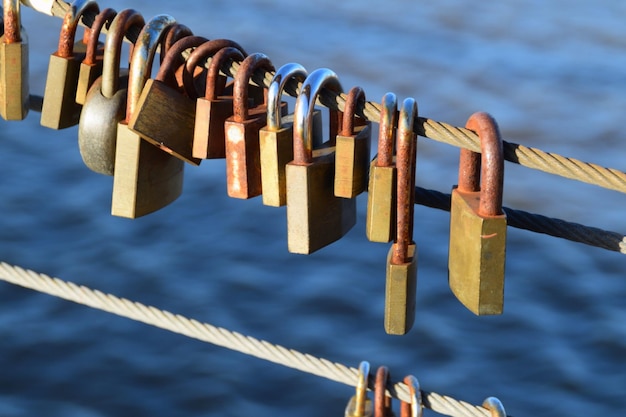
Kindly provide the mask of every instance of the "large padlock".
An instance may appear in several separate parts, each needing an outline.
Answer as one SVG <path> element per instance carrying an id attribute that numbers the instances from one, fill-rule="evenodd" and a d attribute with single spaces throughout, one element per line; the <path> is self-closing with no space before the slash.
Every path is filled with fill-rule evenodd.
<path id="1" fill-rule="evenodd" d="M 84 13 L 89 11 L 98 14 L 99 10 L 97 3 L 93 0 L 75 0 L 70 7 L 65 16 L 59 38 L 58 50 L 50 56 L 41 114 L 41 125 L 53 129 L 62 129 L 78 124 L 82 105 L 76 103 L 76 91 L 79 74 L 80 64 L 84 58 L 86 45 L 80 42 L 75 46 L 74 40 L 78 24 Z"/>
<path id="2" fill-rule="evenodd" d="M 251 77 L 256 70 L 274 71 L 274 67 L 268 57 L 260 53 L 254 53 L 245 58 L 235 75 L 234 88 L 233 115 L 225 121 L 225 140 L 227 187 L 228 196 L 235 198 L 248 199 L 262 194 L 261 171 L 259 137 L 259 130 L 266 124 L 267 112 L 267 103 L 249 108 L 248 93 Z M 286 114 L 287 108 L 286 103 L 282 102 L 279 105 L 279 112 L 281 116 Z"/>
<path id="3" fill-rule="evenodd" d="M 78 129 L 78 142 L 80 154 L 86 166 L 95 172 L 106 175 L 114 175 L 114 170 L 118 123 L 125 119 L 126 115 L 128 75 L 128 68 L 120 69 L 122 44 L 125 35 L 132 29 L 140 30 L 145 24 L 144 19 L 141 14 L 132 9 L 127 9 L 120 12 L 112 21 L 105 43 L 102 76 L 97 79 L 89 90 L 80 117 Z"/>
<path id="4" fill-rule="evenodd" d="M 356 109 L 359 104 L 363 107 L 366 100 L 364 91 L 358 86 L 352 88 L 348 93 L 344 110 L 341 130 L 336 139 L 336 162 L 334 188 L 336 197 L 353 198 L 367 190 L 369 172 L 371 140 L 371 122 L 365 119 L 356 116 Z"/>
<path id="5" fill-rule="evenodd" d="M 370 365 L 366 360 L 360 363 L 358 370 L 358 378 L 356 388 L 356 393 L 350 399 L 345 409 L 344 416 L 347 417 L 373 417 L 374 413 L 374 407 L 372 401 L 367 395 Z"/>
<path id="6" fill-rule="evenodd" d="M 496 315 L 502 313 L 504 300 L 504 280 L 507 221 L 502 209 L 504 166 L 503 147 L 497 124 L 491 116 L 485 113 L 475 113 L 468 120 L 466 127 L 477 132 L 480 138 L 481 148 L 481 155 L 466 149 L 461 149 L 458 186 L 453 188 L 451 204 L 449 255 L 448 267 L 450 288 L 460 302 L 476 315 Z"/>
<path id="7" fill-rule="evenodd" d="M 403 103 L 399 116 L 396 141 L 397 151 L 397 181 L 396 238 L 390 249 L 387 259 L 386 277 L 385 316 L 384 322 L 385 330 L 388 334 L 399 335 L 406 334 L 413 325 L 415 317 L 417 274 L 417 248 L 413 240 L 413 223 L 417 137 L 413 130 L 414 122 L 417 118 L 417 105 L 414 99 L 408 97 Z"/>
<path id="8" fill-rule="evenodd" d="M 313 149 L 313 114 L 318 96 L 322 88 L 328 88 L 339 94 L 343 91 L 335 73 L 328 69 L 322 68 L 312 72 L 305 80 L 296 101 L 294 116 L 294 160 L 286 165 L 288 250 L 293 253 L 310 254 L 336 241 L 345 235 L 356 224 L 356 200 L 335 197 L 333 190 L 335 166 L 334 139 L 337 132 L 333 127 L 333 119 L 337 120 L 338 112 L 330 111 L 331 128 L 330 133 L 330 140 L 317 149 Z"/>
<path id="9" fill-rule="evenodd" d="M 99 36 L 103 28 L 109 29 L 111 23 L 117 14 L 115 10 L 108 8 L 100 12 L 96 17 L 91 27 L 85 57 L 80 65 L 77 85 L 76 90 L 76 103 L 84 105 L 87 94 L 91 86 L 102 73 L 104 54 L 99 42 Z"/>
<path id="10" fill-rule="evenodd" d="M 400 417 L 422 417 L 423 413 L 423 402 L 421 390 L 419 382 L 416 377 L 412 375 L 407 375 L 403 381 L 407 386 L 409 390 L 410 401 L 407 402 L 403 401 L 401 402 L 400 413 Z"/>
<path id="11" fill-rule="evenodd" d="M 22 120 L 28 115 L 29 99 L 29 63 L 27 34 L 21 25 L 19 0 L 3 0 L 3 21 L 4 31 L 0 41 L 0 115 L 6 120 Z"/>
<path id="12" fill-rule="evenodd" d="M 130 69 L 127 102 L 126 119 L 118 124 L 111 214 L 122 217 L 135 218 L 151 213 L 168 205 L 180 196 L 183 184 L 184 162 L 150 144 L 128 128 L 128 122 L 136 108 L 140 94 L 149 76 L 156 50 L 165 30 L 176 22 L 169 15 L 157 15 L 143 28 L 134 47 Z"/>
<path id="13" fill-rule="evenodd" d="M 394 143 L 395 131 L 394 127 L 397 113 L 397 100 L 394 93 L 388 93 L 383 96 L 381 107 L 381 114 L 379 124 L 378 151 L 370 166 L 368 193 L 368 201 L 366 215 L 366 235 L 369 240 L 375 242 L 387 243 L 395 239 L 396 192 L 397 172 L 394 159 Z"/>
<path id="14" fill-rule="evenodd" d="M 180 64 L 182 52 L 205 43 L 208 39 L 197 36 L 188 36 L 180 39 L 170 48 L 155 78 L 147 81 L 139 98 L 136 111 L 132 115 L 127 126 L 150 143 L 186 162 L 198 166 L 201 159 L 192 157 L 193 132 L 195 120 L 195 108 L 196 102 L 184 94 L 182 89 L 177 84 L 175 74 L 177 68 L 175 66 Z"/>

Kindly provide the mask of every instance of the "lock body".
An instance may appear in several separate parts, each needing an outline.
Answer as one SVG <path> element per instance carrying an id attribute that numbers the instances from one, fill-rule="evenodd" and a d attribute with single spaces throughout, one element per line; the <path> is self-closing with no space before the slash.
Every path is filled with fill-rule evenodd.
<path id="1" fill-rule="evenodd" d="M 408 259 L 404 262 L 397 263 L 392 260 L 394 249 L 392 245 L 387 258 L 384 325 L 386 333 L 394 335 L 404 335 L 411 329 L 414 323 L 416 306 L 417 266 L 417 249 L 415 243 L 408 245 Z"/>
<path id="2" fill-rule="evenodd" d="M 29 86 L 28 75 L 29 67 L 28 44 L 26 32 L 22 30 L 21 35 L 21 41 L 17 42 L 7 43 L 5 34 L 0 39 L 0 115 L 6 120 L 22 120 L 28 115 L 29 91 Z"/>
<path id="3" fill-rule="evenodd" d="M 397 171 L 395 166 L 377 166 L 377 157 L 371 163 L 369 178 L 368 195 L 368 202 L 366 216 L 366 234 L 368 239 L 373 242 L 387 243 L 394 240 L 396 229 L 395 224 L 396 206 Z"/>
<path id="4" fill-rule="evenodd" d="M 353 198 L 367 190 L 369 175 L 370 159 L 371 137 L 371 126 L 368 121 L 365 125 L 356 126 L 352 135 L 337 135 L 336 142 L 336 171 L 334 185 L 335 195 L 339 197 L 348 198 Z"/>

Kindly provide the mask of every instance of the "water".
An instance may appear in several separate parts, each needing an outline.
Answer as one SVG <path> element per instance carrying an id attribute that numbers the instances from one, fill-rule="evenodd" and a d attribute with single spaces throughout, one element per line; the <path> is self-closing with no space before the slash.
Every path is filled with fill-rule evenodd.
<path id="1" fill-rule="evenodd" d="M 2 123 L 0 252 L 3 260 L 352 366 L 364 360 L 389 366 L 395 379 L 413 372 L 425 389 L 477 404 L 490 394 L 500 397 L 511 416 L 618 415 L 626 409 L 626 365 L 625 258 L 618 254 L 514 229 L 509 229 L 505 312 L 502 316 L 477 318 L 459 304 L 447 288 L 448 213 L 416 206 L 416 239 L 419 249 L 418 309 L 415 327 L 406 337 L 385 336 L 382 326 L 386 245 L 369 243 L 364 236 L 365 197 L 358 198 L 359 224 L 341 241 L 309 257 L 288 254 L 286 247 L 285 209 L 264 208 L 259 198 L 244 202 L 226 197 L 223 161 L 213 161 L 186 170 L 185 192 L 177 202 L 159 212 L 133 221 L 109 216 L 112 179 L 92 173 L 80 161 L 74 128 L 58 132 L 40 128 L 38 114 L 31 113 L 24 123 Z M 310 70 L 327 66 L 338 73 L 345 89 L 361 84 L 370 100 L 379 100 L 386 91 L 417 98 L 421 115 L 461 126 L 474 111 L 488 111 L 497 119 L 506 140 L 624 170 L 621 148 L 626 57 L 623 3 L 512 1 L 492 4 L 449 0 L 436 2 L 361 2 L 216 1 L 211 4 L 136 0 L 103 2 L 101 6 L 136 8 L 147 17 L 166 12 L 208 38 L 231 37 L 250 51 L 266 52 L 277 66 L 295 60 Z M 353 390 L 345 386 L 3 283 L 0 295 L 0 414 L 6 416 L 67 416 L 340 415 Z M 624 233 L 622 210 L 626 199 L 622 194 L 506 164 L 505 205 Z M 456 181 L 458 150 L 423 138 L 419 145 L 417 181 L 421 186 L 447 192 Z M 61 21 L 24 9 L 24 22 L 30 34 L 32 92 L 43 92 L 48 55 L 54 50 Z"/>

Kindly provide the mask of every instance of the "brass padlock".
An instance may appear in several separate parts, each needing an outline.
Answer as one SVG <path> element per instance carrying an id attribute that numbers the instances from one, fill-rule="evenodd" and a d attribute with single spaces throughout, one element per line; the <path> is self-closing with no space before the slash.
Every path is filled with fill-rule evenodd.
<path id="1" fill-rule="evenodd" d="M 188 36 L 180 39 L 168 50 L 167 55 L 154 79 L 150 79 L 146 82 L 138 102 L 136 111 L 132 115 L 128 124 L 128 128 L 140 135 L 143 139 L 191 165 L 200 165 L 201 159 L 192 157 L 193 131 L 194 127 L 196 101 L 183 94 L 183 90 L 177 84 L 175 75 L 176 65 L 180 64 L 182 52 L 200 45 L 207 41 L 204 37 Z"/>
<path id="2" fill-rule="evenodd" d="M 388 334 L 399 335 L 406 334 L 413 325 L 415 317 L 417 274 L 417 249 L 413 239 L 413 222 L 415 183 L 415 176 L 417 137 L 413 130 L 414 122 L 417 118 L 417 106 L 415 100 L 411 98 L 406 98 L 403 103 L 399 116 L 396 141 L 397 151 L 397 181 L 396 238 L 390 249 L 387 259 L 385 305 L 385 330 Z"/>
<path id="3" fill-rule="evenodd" d="M 4 31 L 0 40 L 0 114 L 4 120 L 22 120 L 28 115 L 29 99 L 29 71 L 28 38 L 26 32 L 21 25 L 19 0 L 3 0 L 3 21 Z"/>
<path id="4" fill-rule="evenodd" d="M 126 119 L 118 124 L 112 203 L 112 214 L 121 217 L 135 218 L 151 213 L 168 205 L 180 196 L 183 184 L 184 162 L 150 144 L 128 128 L 128 122 L 136 108 L 140 94 L 149 76 L 156 49 L 166 29 L 176 23 L 169 15 L 156 15 L 142 30 L 135 45 L 132 55 L 128 89 Z"/>
<path id="5" fill-rule="evenodd" d="M 360 363 L 358 370 L 358 377 L 355 395 L 351 397 L 346 407 L 344 414 L 345 417 L 373 417 L 373 403 L 367 394 L 370 364 L 366 361 Z"/>
<path id="6" fill-rule="evenodd" d="M 461 148 L 458 186 L 453 188 L 451 203 L 449 255 L 448 267 L 450 288 L 461 303 L 476 315 L 493 315 L 502 314 L 504 299 L 504 279 L 507 221 L 502 209 L 504 167 L 503 146 L 499 131 L 495 120 L 486 113 L 475 113 L 468 120 L 466 128 L 473 130 L 479 135 L 481 144 L 481 155 Z"/>
<path id="7" fill-rule="evenodd" d="M 392 408 L 391 397 L 386 395 L 387 386 L 390 381 L 390 377 L 388 369 L 386 366 L 381 366 L 377 369 L 374 393 L 374 417 L 395 417 Z"/>
<path id="8" fill-rule="evenodd" d="M 397 100 L 395 94 L 388 93 L 383 96 L 381 107 L 381 115 L 379 123 L 378 151 L 370 166 L 368 193 L 368 202 L 366 216 L 366 235 L 369 240 L 375 242 L 387 243 L 395 239 L 395 227 L 396 205 L 397 172 L 394 159 L 394 143 L 395 131 L 394 127 L 397 113 Z"/>
<path id="9" fill-rule="evenodd" d="M 41 114 L 41 125 L 53 129 L 62 129 L 78 124 L 82 105 L 76 103 L 76 91 L 79 74 L 80 64 L 84 57 L 85 44 L 80 42 L 75 46 L 74 40 L 78 24 L 84 13 L 89 11 L 98 14 L 99 10 L 97 3 L 92 0 L 75 0 L 70 7 L 65 16 L 59 38 L 58 50 L 54 53 L 50 57 Z"/>
<path id="10" fill-rule="evenodd" d="M 102 76 L 97 79 L 89 90 L 80 116 L 78 130 L 78 140 L 79 150 L 83 161 L 88 168 L 98 173 L 113 176 L 114 170 L 118 123 L 125 119 L 126 115 L 128 76 L 128 68 L 120 69 L 122 44 L 125 35 L 132 29 L 140 30 L 145 24 L 144 19 L 141 14 L 132 9 L 127 9 L 120 12 L 112 21 L 105 43 Z"/>
<path id="11" fill-rule="evenodd" d="M 103 63 L 103 51 L 100 47 L 99 36 L 105 26 L 108 30 L 112 21 L 117 14 L 115 10 L 108 8 L 99 13 L 96 17 L 92 25 L 87 46 L 85 57 L 80 65 L 77 85 L 76 90 L 76 103 L 84 105 L 87 94 L 91 86 L 102 73 Z"/>
<path id="12" fill-rule="evenodd" d="M 218 51 L 212 59 L 207 74 L 205 98 L 197 98 L 193 146 L 193 156 L 197 158 L 208 159 L 225 158 L 225 121 L 233 115 L 233 96 L 222 96 L 219 88 L 222 84 L 219 73 L 221 67 L 229 60 L 239 62 L 244 61 L 244 56 L 241 51 L 233 47 L 227 47 Z"/>
<path id="13" fill-rule="evenodd" d="M 336 162 L 334 188 L 336 197 L 353 198 L 367 190 L 370 160 L 371 136 L 371 121 L 355 116 L 357 105 L 363 106 L 366 100 L 364 91 L 358 86 L 352 88 L 348 93 L 344 110 L 341 130 L 336 139 Z"/>
<path id="14" fill-rule="evenodd" d="M 322 68 L 312 72 L 305 80 L 296 101 L 294 116 L 294 160 L 286 165 L 288 250 L 293 253 L 310 254 L 336 241 L 346 234 L 356 224 L 356 200 L 335 197 L 333 190 L 335 166 L 334 140 L 337 132 L 333 127 L 333 119 L 337 120 L 337 111 L 330 111 L 331 126 L 330 133 L 331 140 L 318 149 L 313 149 L 313 116 L 318 95 L 322 88 L 328 88 L 338 93 L 343 92 L 340 83 L 335 73 L 328 69 Z"/>
<path id="15" fill-rule="evenodd" d="M 409 375 L 404 378 L 403 382 L 409 387 L 410 402 L 401 401 L 400 417 L 422 417 L 423 413 L 423 402 L 421 390 L 419 382 L 413 375 Z"/>

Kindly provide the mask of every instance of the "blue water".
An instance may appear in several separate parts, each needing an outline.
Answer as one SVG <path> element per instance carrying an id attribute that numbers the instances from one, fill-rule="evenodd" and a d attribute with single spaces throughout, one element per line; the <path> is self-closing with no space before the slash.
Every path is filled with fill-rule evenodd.
<path id="1" fill-rule="evenodd" d="M 186 168 L 184 196 L 167 208 L 135 221 L 109 216 L 112 179 L 88 171 L 79 157 L 75 128 L 55 132 L 39 126 L 39 115 L 32 112 L 23 123 L 2 123 L 0 147 L 0 259 L 351 366 L 367 359 L 373 366 L 388 365 L 395 379 L 411 373 L 418 377 L 423 388 L 476 404 L 492 394 L 502 399 L 509 415 L 534 417 L 618 415 L 626 411 L 626 288 L 624 255 L 509 228 L 504 315 L 476 318 L 458 303 L 447 286 L 448 213 L 416 206 L 415 237 L 419 250 L 418 307 L 414 329 L 404 337 L 387 336 L 383 330 L 385 256 L 389 246 L 367 242 L 364 232 L 365 195 L 358 198 L 358 225 L 341 241 L 309 257 L 287 253 L 285 209 L 264 207 L 259 198 L 244 202 L 226 197 L 223 160 Z M 623 119 L 626 78 L 626 4 L 620 2 L 512 1 L 495 3 L 448 0 L 435 2 L 291 1 L 180 2 L 109 0 L 100 6 L 133 7 L 148 17 L 167 12 L 207 38 L 234 38 L 250 52 L 265 52 L 277 66 L 295 60 L 310 70 L 326 66 L 338 73 L 344 88 L 363 85 L 369 100 L 379 100 L 386 91 L 418 100 L 421 115 L 460 126 L 475 111 L 489 111 L 498 121 L 505 140 L 624 170 Z M 0 416 L 137 416 L 340 415 L 353 392 L 352 388 L 10 285 L 0 284 Z M 624 233 L 623 213 L 626 197 L 619 193 L 506 164 L 505 205 Z M 456 181 L 458 149 L 422 138 L 418 148 L 417 181 L 420 186 L 447 192 Z M 48 56 L 55 48 L 61 20 L 23 10 L 24 22 L 30 34 L 32 92 L 43 93 Z"/>

